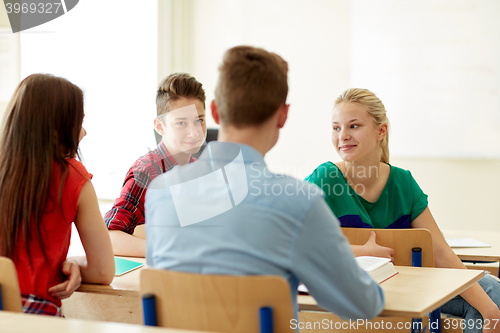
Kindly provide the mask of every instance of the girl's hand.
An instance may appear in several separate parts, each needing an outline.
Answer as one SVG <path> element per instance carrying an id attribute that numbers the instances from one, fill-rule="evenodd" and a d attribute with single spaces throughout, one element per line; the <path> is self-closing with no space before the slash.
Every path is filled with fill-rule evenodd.
<path id="1" fill-rule="evenodd" d="M 61 265 L 61 269 L 62 273 L 68 276 L 68 279 L 64 282 L 48 289 L 49 294 L 53 297 L 60 299 L 64 299 L 69 297 L 80 287 L 82 279 L 81 280 L 80 268 L 78 264 L 72 259 L 66 259 Z"/>
<path id="2" fill-rule="evenodd" d="M 395 252 L 395 250 L 391 248 L 378 245 L 376 242 L 376 233 L 372 230 L 370 236 L 368 240 L 362 247 L 362 252 L 364 253 L 363 255 L 378 257 L 390 258 L 392 263 L 394 260 L 393 256 Z"/>

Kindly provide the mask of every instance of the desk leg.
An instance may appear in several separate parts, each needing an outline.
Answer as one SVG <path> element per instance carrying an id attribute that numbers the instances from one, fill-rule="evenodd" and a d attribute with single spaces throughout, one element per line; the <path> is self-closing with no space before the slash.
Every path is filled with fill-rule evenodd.
<path id="1" fill-rule="evenodd" d="M 422 332 L 421 327 L 422 329 L 422 319 L 420 318 L 414 319 L 416 318 L 412 319 L 411 333 L 420 333 Z"/>
<path id="2" fill-rule="evenodd" d="M 429 316 L 430 333 L 441 333 L 441 313 L 440 308 L 438 308 L 430 313 Z"/>

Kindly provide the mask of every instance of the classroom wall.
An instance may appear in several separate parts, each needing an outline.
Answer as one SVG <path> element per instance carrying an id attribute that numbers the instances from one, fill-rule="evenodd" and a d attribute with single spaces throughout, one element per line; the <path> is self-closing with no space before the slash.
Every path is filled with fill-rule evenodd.
<path id="1" fill-rule="evenodd" d="M 289 92 L 287 101 L 290 105 L 289 117 L 284 129 L 280 132 L 280 139 L 274 149 L 266 155 L 266 161 L 275 170 L 294 175 L 300 175 L 308 173 L 334 151 L 329 142 L 330 131 L 329 116 L 335 96 L 341 93 L 350 83 L 350 1 L 313 0 L 309 1 L 295 0 L 253 1 L 193 0 L 193 57 L 192 72 L 204 85 L 207 95 L 207 101 L 212 101 L 218 74 L 217 69 L 226 50 L 234 46 L 243 44 L 261 47 L 280 55 L 288 62 L 289 72 Z M 215 126 L 213 119 L 208 119 L 208 126 Z"/>
<path id="2" fill-rule="evenodd" d="M 330 130 L 329 119 L 334 98 L 353 83 L 352 75 L 359 77 L 359 73 L 353 69 L 353 52 L 358 52 L 359 44 L 353 44 L 353 35 L 360 35 L 359 16 L 352 9 L 374 4 L 370 1 L 328 0 L 277 0 L 271 1 L 257 0 L 250 2 L 242 0 L 160 0 L 159 11 L 173 11 L 172 17 L 183 20 L 162 22 L 169 27 L 159 30 L 158 40 L 161 48 L 162 41 L 167 40 L 164 46 L 165 53 L 175 45 L 176 53 L 169 60 L 165 54 L 159 58 L 158 75 L 160 79 L 171 71 L 186 70 L 192 72 L 205 86 L 208 104 L 212 99 L 217 77 L 217 68 L 226 49 L 240 43 L 264 47 L 283 56 L 289 65 L 289 94 L 290 112 L 288 121 L 275 148 L 265 157 L 270 169 L 302 178 L 324 161 L 339 159 L 330 142 Z M 454 228 L 465 230 L 491 230 L 500 231 L 500 225 L 495 208 L 496 202 L 500 197 L 496 189 L 500 187 L 500 159 L 486 159 L 410 157 L 396 154 L 391 160 L 392 164 L 411 170 L 424 191 L 429 195 L 429 205 L 438 223 L 443 229 Z M 499 4 L 495 1 L 475 2 L 487 16 L 488 20 L 498 12 Z M 386 7 L 395 4 L 403 9 L 417 3 L 433 4 L 433 1 L 408 1 L 381 0 L 376 2 Z M 449 22 L 459 21 L 465 29 L 482 18 L 462 20 L 457 16 L 457 10 L 444 10 L 443 15 L 450 12 L 455 16 Z M 497 94 L 500 89 L 494 82 L 487 82 L 485 87 L 480 81 L 474 81 L 475 89 L 489 89 Z M 477 127 L 468 130 L 479 144 L 489 139 L 482 136 L 481 127 Z M 434 114 L 434 121 L 446 121 L 445 115 L 453 116 L 453 110 L 445 109 Z M 4 8 L 0 12 L 0 28 L 10 26 Z M 479 45 L 475 52 L 479 54 L 488 54 L 492 52 L 488 45 Z M 438 8 L 453 8 L 454 0 L 439 1 Z M 421 19 L 422 10 L 407 15 L 413 15 L 411 22 L 426 21 Z M 495 117 L 500 117 L 499 104 L 489 111 Z M 420 135 L 441 135 L 424 128 Z M 184 52 L 190 52 L 193 57 L 183 57 L 179 52 L 179 44 Z M 114 189 L 121 186 L 122 176 L 117 175 Z M 396 141 L 401 130 L 397 127 L 395 135 L 391 137 L 391 143 Z M 0 114 L 5 109 L 6 101 L 0 100 Z M 459 1 L 459 7 L 468 6 L 473 2 Z M 454 135 L 461 135 L 463 129 L 460 125 Z M 102 198 L 112 195 L 100 195 L 106 191 L 97 191 Z M 362 59 L 356 57 L 354 63 L 358 64 Z M 130 163 L 122 163 L 124 168 L 128 168 Z M 475 117 L 475 110 L 471 110 L 471 117 Z M 185 30 L 187 26 L 193 26 L 190 31 Z M 481 100 L 477 100 L 477 106 L 481 107 Z M 129 62 L 132 67 L 137 59 Z M 447 100 L 451 91 L 446 90 Z M 216 125 L 209 118 L 209 125 Z M 468 15 L 466 10 L 459 15 Z M 418 43 L 425 42 L 418 38 Z M 415 29 L 408 32 L 419 32 Z M 448 26 L 450 34 L 453 30 Z"/>
<path id="3" fill-rule="evenodd" d="M 497 99 L 463 94 L 464 89 L 497 96 L 500 86 L 490 79 L 481 80 L 482 74 L 489 79 L 500 65 L 499 58 L 484 56 L 494 54 L 500 49 L 495 30 L 487 27 L 498 24 L 492 17 L 500 13 L 500 5 L 495 1 L 472 2 L 447 0 L 439 1 L 356 0 L 328 1 L 257 1 L 193 0 L 193 64 L 188 68 L 206 87 L 208 100 L 212 100 L 217 76 L 217 68 L 226 49 L 239 44 L 259 46 L 280 54 L 289 63 L 289 118 L 277 144 L 266 156 L 266 161 L 272 170 L 304 179 L 317 165 L 329 160 L 339 160 L 330 141 L 330 114 L 335 97 L 348 87 L 359 84 L 380 93 L 386 104 L 393 127 L 390 140 L 395 152 L 391 161 L 394 165 L 411 170 L 424 191 L 429 195 L 429 206 L 440 227 L 467 230 L 500 230 L 495 205 L 500 196 L 496 190 L 500 185 L 499 147 L 495 143 L 500 135 L 490 136 L 492 124 L 500 117 L 500 103 L 492 103 Z M 456 141 L 451 152 L 447 155 L 447 146 Z M 491 69 L 485 72 L 478 62 Z M 431 29 L 439 29 L 434 37 Z M 393 70 L 384 72 L 379 66 Z M 476 39 L 473 34 L 482 33 Z M 475 126 L 464 126 L 464 122 Z"/>
<path id="4" fill-rule="evenodd" d="M 500 160 L 486 160 L 426 159 L 394 158 L 392 163 L 403 168 L 410 170 L 424 192 L 428 195 L 429 207 L 441 229 L 476 230 L 500 232 L 500 220 L 498 210 L 498 202 L 500 198 L 498 191 L 500 187 Z"/>
<path id="5" fill-rule="evenodd" d="M 19 35 L 12 35 L 10 28 L 10 23 L 5 9 L 0 6 L 0 120 L 2 119 L 10 97 L 19 79 L 20 66 L 19 63 Z M 0 134 L 2 130 L 0 126 Z"/>
<path id="6" fill-rule="evenodd" d="M 75 8 L 58 18 L 41 25 L 16 34 L 21 36 L 21 46 L 22 78 L 34 73 L 47 73 L 66 78 L 81 88 L 84 93 L 85 116 L 83 125 L 88 134 L 80 144 L 81 155 L 87 169 L 94 175 L 93 184 L 99 198 L 114 199 L 119 195 L 125 175 L 135 160 L 155 147 L 153 121 L 156 115 L 155 99 L 157 87 L 158 58 L 157 41 L 158 21 L 157 1 L 145 1 L 141 6 L 141 15 L 137 15 L 137 3 L 132 0 L 122 0 L 119 7 L 112 1 L 87 0 L 79 2 Z"/>

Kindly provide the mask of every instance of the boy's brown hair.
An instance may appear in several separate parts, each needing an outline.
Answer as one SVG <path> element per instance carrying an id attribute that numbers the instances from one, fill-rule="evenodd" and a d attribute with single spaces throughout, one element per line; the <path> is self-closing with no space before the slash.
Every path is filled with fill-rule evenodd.
<path id="1" fill-rule="evenodd" d="M 229 124 L 238 128 L 259 125 L 263 123 L 273 116 L 280 106 L 285 103 L 288 90 L 287 77 L 288 67 L 286 62 L 281 57 L 274 53 L 268 52 L 263 49 L 249 46 L 240 46 L 229 49 L 225 54 L 219 69 L 220 74 L 215 92 L 215 100 L 222 123 Z"/>
<path id="2" fill-rule="evenodd" d="M 202 84 L 192 76 L 186 73 L 174 73 L 165 78 L 160 84 L 157 93 L 156 101 L 157 111 L 157 117 L 172 110 L 170 108 L 170 103 L 175 101 L 183 97 L 197 99 L 201 101 L 205 107 L 206 96 Z"/>

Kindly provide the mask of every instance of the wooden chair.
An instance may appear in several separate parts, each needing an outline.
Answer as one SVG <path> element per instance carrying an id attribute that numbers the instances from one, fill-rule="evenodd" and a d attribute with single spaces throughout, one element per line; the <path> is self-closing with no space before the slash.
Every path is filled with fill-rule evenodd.
<path id="1" fill-rule="evenodd" d="M 143 269 L 141 273 L 141 295 L 153 294 L 155 298 L 157 325 L 163 327 L 206 331 L 240 333 L 260 332 L 259 309 L 263 307 L 271 307 L 274 333 L 293 332 L 289 325 L 294 316 L 290 288 L 289 284 L 284 278 L 276 276 L 251 276 L 209 275 L 188 273 L 154 269 Z"/>
<path id="2" fill-rule="evenodd" d="M 15 266 L 11 259 L 4 257 L 0 257 L 0 310 L 10 311 L 15 312 L 22 312 L 20 292 L 17 276 L 17 274 Z"/>
<path id="3" fill-rule="evenodd" d="M 376 232 L 376 244 L 388 247 L 395 249 L 394 262 L 395 265 L 404 266 L 412 266 L 412 248 L 417 247 L 422 248 L 422 267 L 435 267 L 432 240 L 432 234 L 426 229 L 413 228 L 411 229 L 377 229 L 355 228 L 344 228 L 341 230 L 349 241 L 351 245 L 362 245 L 366 243 L 372 230 Z"/>
<path id="4" fill-rule="evenodd" d="M 422 267 L 435 267 L 431 232 L 426 229 L 415 228 L 407 229 L 379 229 L 357 228 L 350 228 L 342 227 L 342 232 L 352 245 L 362 245 L 366 243 L 372 231 L 376 231 L 376 244 L 388 247 L 395 249 L 394 262 L 395 265 L 404 266 L 412 266 L 412 248 L 419 247 L 422 249 Z M 459 329 L 450 329 L 445 332 L 463 332 Z M 440 313 L 437 309 L 433 316 L 440 317 Z M 391 320 L 389 317 L 384 320 Z M 401 317 L 394 320 L 401 320 Z"/>

